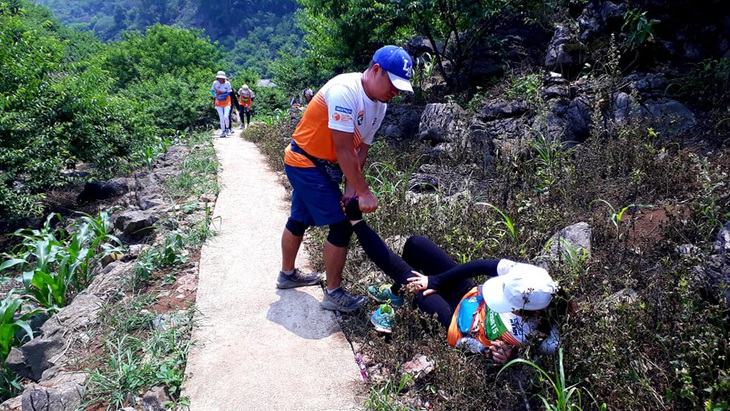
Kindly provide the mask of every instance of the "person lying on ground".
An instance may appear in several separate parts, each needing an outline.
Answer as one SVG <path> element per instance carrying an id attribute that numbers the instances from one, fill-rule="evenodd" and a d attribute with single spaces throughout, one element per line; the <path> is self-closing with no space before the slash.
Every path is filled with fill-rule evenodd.
<path id="1" fill-rule="evenodd" d="M 401 258 L 395 254 L 362 218 L 355 196 L 342 205 L 365 254 L 395 282 L 391 287 L 370 287 L 369 292 L 376 300 L 398 306 L 403 304 L 403 286 L 415 291 L 414 303 L 419 310 L 435 316 L 439 323 L 448 330 L 448 344 L 490 356 L 495 363 L 503 364 L 516 357 L 519 346 L 536 336 L 541 339 L 540 349 L 544 353 L 553 354 L 559 343 L 556 314 L 568 312 L 568 300 L 544 268 L 505 259 L 487 259 L 458 264 L 430 239 L 419 235 L 412 236 L 406 241 Z M 371 321 L 379 331 L 390 332 L 393 319 L 393 308 L 384 303 L 371 317 Z M 477 285 L 473 279 L 479 276 L 489 277 L 482 285 Z M 551 302 L 558 292 L 560 297 Z"/>

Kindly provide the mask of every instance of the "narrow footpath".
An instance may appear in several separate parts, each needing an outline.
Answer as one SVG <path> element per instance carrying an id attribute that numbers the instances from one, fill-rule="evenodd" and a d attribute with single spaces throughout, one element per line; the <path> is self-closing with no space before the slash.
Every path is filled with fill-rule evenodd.
<path id="1" fill-rule="evenodd" d="M 182 394 L 190 398 L 190 411 L 329 410 L 359 410 L 363 400 L 356 394 L 362 387 L 362 380 L 351 347 L 339 327 L 334 314 L 319 307 L 323 292 L 320 286 L 281 290 L 275 286 L 280 264 L 280 237 L 288 215 L 289 205 L 277 174 L 268 168 L 261 153 L 254 144 L 243 139 L 238 131 L 228 138 L 215 138 L 214 145 L 221 167 L 219 177 L 221 188 L 214 211 L 219 227 L 219 232 L 202 247 L 196 306 L 198 311 L 196 319 L 198 325 L 192 335 L 196 343 L 189 354 L 186 372 L 188 379 Z M 307 256 L 300 253 L 297 266 L 305 266 Z"/>

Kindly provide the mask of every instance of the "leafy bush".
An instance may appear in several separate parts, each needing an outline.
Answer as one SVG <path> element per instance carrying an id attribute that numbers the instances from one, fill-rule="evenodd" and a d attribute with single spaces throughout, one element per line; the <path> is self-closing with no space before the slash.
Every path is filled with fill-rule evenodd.
<path id="1" fill-rule="evenodd" d="M 72 37 L 69 30 L 53 31 L 59 28 L 53 22 L 37 24 L 38 14 L 11 13 L 5 3 L 0 8 L 0 64 L 3 68 L 0 74 L 0 108 L 3 112 L 0 122 L 0 198 L 0 218 L 16 218 L 39 212 L 45 189 L 69 184 L 70 178 L 66 171 L 72 169 L 80 162 L 87 163 L 100 178 L 125 169 L 137 153 L 150 143 L 155 132 L 152 118 L 133 101 L 112 95 L 112 79 L 93 62 L 75 63 L 66 58 L 86 55 L 91 51 L 80 51 L 85 47 L 99 51 L 99 45 L 82 36 Z M 66 45 L 62 38 L 72 38 L 82 42 L 72 47 Z M 28 213 L 13 204 L 15 199 L 28 206 Z"/>

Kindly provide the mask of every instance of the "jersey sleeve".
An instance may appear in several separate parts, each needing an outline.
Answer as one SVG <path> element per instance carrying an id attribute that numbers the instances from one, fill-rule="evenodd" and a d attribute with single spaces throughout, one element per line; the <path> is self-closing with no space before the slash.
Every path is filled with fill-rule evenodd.
<path id="1" fill-rule="evenodd" d="M 325 96 L 328 112 L 328 128 L 334 130 L 350 133 L 354 133 L 355 129 L 355 119 L 357 106 L 354 94 L 349 88 L 343 85 L 334 85 L 328 91 Z"/>

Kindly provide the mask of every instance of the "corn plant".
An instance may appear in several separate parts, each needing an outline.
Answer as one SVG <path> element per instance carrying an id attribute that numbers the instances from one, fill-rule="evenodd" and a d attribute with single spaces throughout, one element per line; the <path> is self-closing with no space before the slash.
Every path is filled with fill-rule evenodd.
<path id="1" fill-rule="evenodd" d="M 269 115 L 265 115 L 259 116 L 260 120 L 265 124 L 270 126 L 275 125 L 279 123 L 283 120 L 284 116 L 282 110 L 277 108 L 272 111 Z"/>
<path id="2" fill-rule="evenodd" d="M 577 384 L 568 386 L 566 381 L 563 364 L 563 352 L 561 347 L 558 354 L 558 361 L 555 380 L 544 370 L 538 365 L 531 361 L 519 358 L 509 362 L 498 372 L 497 377 L 508 368 L 516 364 L 525 364 L 531 367 L 538 372 L 541 377 L 547 382 L 555 395 L 555 399 L 553 403 L 546 396 L 538 395 L 544 405 L 544 409 L 551 411 L 583 411 L 581 392 Z M 607 410 L 606 403 L 599 405 L 590 393 L 591 392 L 585 391 L 593 400 L 594 404 L 598 409 L 603 411 Z"/>
<path id="3" fill-rule="evenodd" d="M 190 334 L 193 324 L 192 319 L 193 311 L 190 310 L 179 316 L 175 316 L 167 326 L 151 331 L 147 338 L 132 337 L 125 328 L 118 330 L 119 335 L 106 340 L 104 354 L 99 358 L 101 365 L 89 371 L 90 377 L 85 396 L 91 402 L 103 399 L 108 402 L 110 407 L 121 408 L 141 389 L 161 384 L 167 387 L 174 401 L 170 405 L 178 404 L 182 405 L 187 401 L 180 397 L 187 357 L 191 345 Z M 111 317 L 127 317 L 128 312 L 121 312 Z M 117 318 L 117 321 L 125 321 L 125 318 Z"/>
<path id="4" fill-rule="evenodd" d="M 491 208 L 500 214 L 503 219 L 499 222 L 506 228 L 506 232 L 510 235 L 509 236 L 516 244 L 520 244 L 520 240 L 518 235 L 518 231 L 510 217 L 504 212 L 493 204 L 481 202 L 475 204 L 481 205 L 485 205 Z"/>
<path id="5" fill-rule="evenodd" d="M 529 161 L 534 168 L 534 174 L 539 178 L 539 189 L 544 190 L 548 189 L 556 183 L 561 178 L 561 174 L 564 168 L 565 159 L 570 157 L 570 149 L 564 149 L 562 143 L 556 139 L 549 139 L 542 133 L 534 129 L 533 132 L 535 139 L 530 141 L 530 146 L 536 155 Z"/>
<path id="6" fill-rule="evenodd" d="M 69 291 L 73 290 L 77 292 L 83 290 L 89 283 L 91 269 L 96 261 L 111 253 L 120 251 L 121 243 L 117 238 L 108 233 L 110 229 L 109 216 L 102 212 L 98 219 L 86 214 L 78 221 L 70 226 L 70 231 L 52 229 L 51 222 L 54 217 L 61 219 L 60 215 L 52 214 L 48 216 L 42 228 L 38 230 L 24 229 L 16 231 L 15 235 L 23 238 L 19 252 L 0 266 L 0 271 L 19 266 L 22 272 L 21 278 L 28 296 L 51 313 L 68 304 Z"/>
<path id="7" fill-rule="evenodd" d="M 5 299 L 0 301 L 0 363 L 4 363 L 9 353 L 12 346 L 19 345 L 25 337 L 33 340 L 33 333 L 29 325 L 26 321 L 28 318 L 38 313 L 38 309 L 18 316 L 17 315 L 22 306 L 22 300 L 15 297 L 12 290 Z M 24 334 L 20 339 L 18 336 L 18 331 L 22 330 Z"/>
<path id="8" fill-rule="evenodd" d="M 602 199 L 598 199 L 591 202 L 591 204 L 597 202 L 604 203 L 608 207 L 610 211 L 609 220 L 614 227 L 616 232 L 617 238 L 621 238 L 620 230 L 620 226 L 623 220 L 623 216 L 625 212 L 632 208 L 637 207 L 651 207 L 651 205 L 643 204 L 630 204 L 618 210 L 611 204 L 607 201 Z"/>

